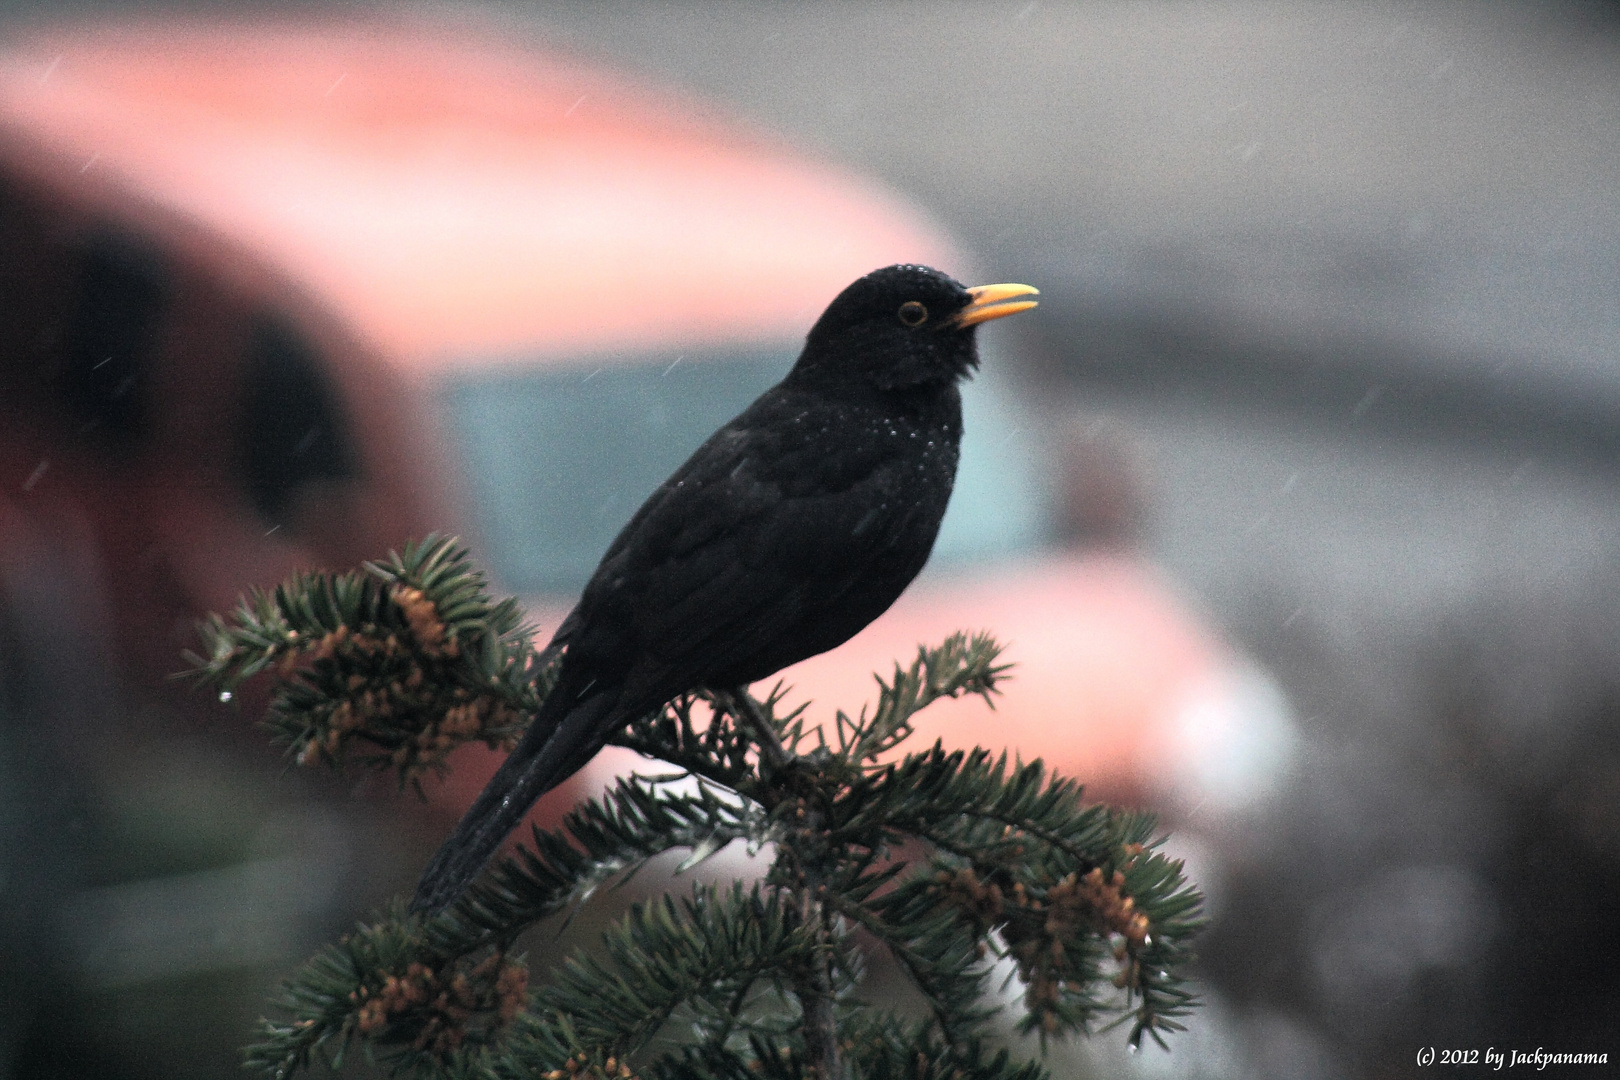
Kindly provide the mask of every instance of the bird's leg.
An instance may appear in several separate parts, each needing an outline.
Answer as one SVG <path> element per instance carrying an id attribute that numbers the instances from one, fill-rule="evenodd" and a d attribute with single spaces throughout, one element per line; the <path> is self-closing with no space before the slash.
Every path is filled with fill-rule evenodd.
<path id="1" fill-rule="evenodd" d="M 751 729 L 762 754 L 774 769 L 781 769 L 792 762 L 793 756 L 783 745 L 774 728 L 745 687 L 736 687 L 724 693 L 732 714 Z"/>

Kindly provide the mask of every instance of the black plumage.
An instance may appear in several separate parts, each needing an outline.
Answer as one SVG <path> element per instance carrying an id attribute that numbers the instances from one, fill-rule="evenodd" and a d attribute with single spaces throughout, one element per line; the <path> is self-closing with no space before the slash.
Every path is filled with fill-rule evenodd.
<path id="1" fill-rule="evenodd" d="M 737 689 L 846 641 L 889 607 L 922 568 L 932 549 L 954 482 L 963 423 L 958 383 L 978 366 L 974 327 L 985 320 L 1034 307 L 1029 286 L 999 285 L 969 289 L 927 266 L 897 265 L 866 274 L 839 294 L 812 328 L 801 356 L 785 378 L 707 440 L 642 506 L 614 541 L 550 647 L 566 649 L 557 683 L 525 735 L 423 873 L 412 907 L 436 912 L 458 897 L 540 796 L 574 774 L 627 722 L 692 689 Z"/>

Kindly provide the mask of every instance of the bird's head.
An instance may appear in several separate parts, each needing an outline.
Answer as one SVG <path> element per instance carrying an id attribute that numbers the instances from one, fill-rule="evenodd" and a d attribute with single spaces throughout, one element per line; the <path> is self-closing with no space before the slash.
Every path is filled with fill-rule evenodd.
<path id="1" fill-rule="evenodd" d="M 1037 290 L 1027 285 L 1001 284 L 966 288 L 944 273 L 922 265 L 900 264 L 870 272 L 843 290 L 830 304 L 810 332 L 794 374 L 861 380 L 887 390 L 930 384 L 948 384 L 969 376 L 979 363 L 974 332 L 979 323 L 1036 307 Z"/>

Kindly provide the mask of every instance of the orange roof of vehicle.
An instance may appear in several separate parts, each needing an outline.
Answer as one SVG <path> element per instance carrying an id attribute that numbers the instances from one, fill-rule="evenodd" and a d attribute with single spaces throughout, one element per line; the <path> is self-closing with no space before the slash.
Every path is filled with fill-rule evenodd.
<path id="1" fill-rule="evenodd" d="M 366 21 L 92 23 L 23 35 L 0 55 L 0 131 L 77 183 L 109 185 L 193 219 L 248 249 L 306 288 L 375 345 L 406 359 L 437 364 L 449 356 L 491 358 L 798 338 L 837 289 L 873 267 L 907 259 L 951 265 L 950 248 L 915 210 L 850 176 L 731 127 L 693 107 L 560 58 L 465 29 L 371 18 Z"/>

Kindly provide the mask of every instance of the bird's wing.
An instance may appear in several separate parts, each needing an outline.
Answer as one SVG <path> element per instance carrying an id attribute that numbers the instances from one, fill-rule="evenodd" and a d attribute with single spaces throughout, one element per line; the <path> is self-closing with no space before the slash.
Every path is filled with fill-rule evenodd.
<path id="1" fill-rule="evenodd" d="M 581 632 L 569 649 L 589 655 L 642 657 L 656 669 L 705 682 L 711 673 L 779 667 L 837 644 L 887 607 L 925 560 L 934 531 L 914 528 L 917 517 L 937 519 L 951 485 L 912 484 L 907 463 L 879 440 L 850 438 L 847 417 L 828 416 L 826 403 L 768 396 L 711 439 L 649 499 L 610 549 L 581 602 Z M 888 593 L 854 605 L 834 603 L 864 578 L 894 578 Z M 898 543 L 921 549 L 902 553 L 891 569 L 884 563 Z M 830 608 L 840 608 L 840 618 L 825 622 Z"/>

